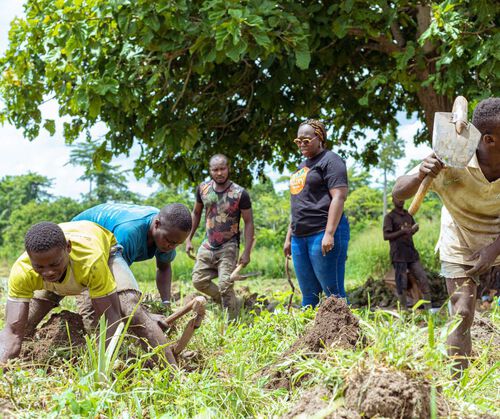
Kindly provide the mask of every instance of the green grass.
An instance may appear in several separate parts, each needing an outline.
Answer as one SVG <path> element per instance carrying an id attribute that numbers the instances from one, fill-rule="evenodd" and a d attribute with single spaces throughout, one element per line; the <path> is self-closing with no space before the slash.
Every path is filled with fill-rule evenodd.
<path id="1" fill-rule="evenodd" d="M 102 383 L 95 379 L 96 361 L 89 351 L 83 352 L 75 363 L 55 361 L 50 369 L 18 364 L 0 374 L 0 399 L 7 400 L 17 417 L 95 417 L 101 415 L 113 417 L 125 412 L 131 417 L 254 417 L 270 417 L 282 415 L 290 410 L 303 391 L 316 384 L 328 385 L 340 403 L 347 376 L 355 370 L 386 366 L 426 379 L 439 390 L 457 417 L 468 417 L 491 411 L 498 399 L 499 368 L 491 360 L 491 355 L 497 348 L 476 345 L 477 355 L 475 362 L 461 382 L 456 383 L 450 380 L 449 362 L 445 355 L 445 338 L 449 328 L 445 317 L 437 316 L 428 324 L 426 315 L 411 313 L 403 317 L 386 311 L 354 310 L 360 321 L 366 344 L 355 351 L 341 350 L 328 350 L 326 357 L 304 359 L 296 356 L 286 359 L 280 356 L 303 331 L 314 315 L 313 311 L 294 310 L 288 315 L 284 309 L 272 314 L 265 312 L 258 316 L 246 313 L 238 323 L 226 325 L 219 309 L 211 305 L 202 329 L 198 330 L 188 348 L 197 352 L 195 371 L 189 373 L 157 368 L 149 369 L 142 367 L 149 355 L 137 350 L 140 357 L 127 359 L 123 357 L 114 366 L 110 381 Z M 272 363 L 293 365 L 296 377 L 309 376 L 300 387 L 293 388 L 290 394 L 283 390 L 264 390 L 266 379 L 259 372 Z M 500 324 L 500 315 L 497 309 L 491 314 L 494 321 Z M 97 355 L 98 349 L 94 339 L 90 347 Z"/>
<path id="2" fill-rule="evenodd" d="M 391 267 L 389 252 L 389 242 L 383 240 L 382 230 L 382 226 L 378 227 L 370 227 L 364 230 L 351 239 L 349 246 L 345 280 L 347 289 L 354 288 L 363 284 L 369 276 L 376 278 L 382 277 Z M 428 270 L 439 271 L 439 259 L 434 250 L 439 234 L 439 228 L 436 228 L 436 222 L 432 222 L 428 220 L 424 220 L 420 224 L 419 232 L 414 237 L 414 242 L 416 247 L 420 254 L 420 258 L 423 264 Z"/>
<path id="3" fill-rule="evenodd" d="M 470 417 L 499 411 L 500 366 L 496 349 L 486 343 L 474 345 L 475 355 L 474 362 L 459 383 L 450 380 L 450 363 L 446 356 L 445 346 L 446 336 L 452 326 L 444 313 L 430 318 L 417 312 L 402 316 L 385 311 L 353 310 L 360 320 L 365 345 L 353 350 L 328 350 L 324 358 L 281 357 L 282 353 L 301 335 L 314 316 L 314 311 L 293 310 L 289 315 L 283 308 L 274 313 L 245 313 L 237 323 L 227 325 L 219 308 L 209 303 L 207 318 L 186 349 L 196 352 L 195 361 L 191 361 L 192 372 L 143 367 L 151 354 L 145 353 L 126 339 L 119 358 L 114 364 L 108 382 L 100 382 L 97 378 L 99 351 L 95 338 L 91 340 L 74 363 L 56 359 L 50 366 L 30 366 L 16 361 L 11 368 L 0 373 L 0 418 L 3 406 L 8 406 L 17 417 L 117 417 L 120 413 L 124 417 L 277 417 L 289 411 L 305 390 L 317 384 L 327 385 L 333 392 L 336 403 L 341 405 L 346 379 L 353 371 L 383 366 L 403 371 L 410 375 L 427 379 L 451 408 L 454 417 Z M 380 229 L 372 228 L 353 238 L 350 244 L 346 283 L 350 287 L 360 284 L 367 276 L 381 276 L 388 267 L 388 246 L 382 239 Z M 238 288 L 245 287 L 283 302 L 287 300 L 289 288 L 284 276 L 282 254 L 278 251 L 255 249 L 252 264 L 246 270 L 260 270 L 264 275 L 237 284 Z M 290 393 L 284 390 L 269 391 L 264 388 L 266 377 L 261 375 L 262 368 L 274 364 L 293 366 L 295 377 L 307 377 L 300 387 L 294 387 Z M 181 250 L 174 264 L 174 286 L 185 296 L 193 291 L 190 281 L 193 262 Z M 427 266 L 435 267 L 433 251 L 436 232 L 429 223 L 422 223 L 420 232 L 416 237 L 417 246 Z M 156 294 L 154 277 L 155 265 L 151 261 L 133 265 L 133 269 L 144 291 Z M 500 327 L 500 312 L 495 305 L 490 317 Z M 63 307 L 74 309 L 73 298 L 63 299 Z M 137 355 L 133 357 L 125 357 L 131 348 Z M 0 301 L 5 302 L 5 290 L 3 286 Z M 3 309 L 0 324 L 3 325 Z"/>

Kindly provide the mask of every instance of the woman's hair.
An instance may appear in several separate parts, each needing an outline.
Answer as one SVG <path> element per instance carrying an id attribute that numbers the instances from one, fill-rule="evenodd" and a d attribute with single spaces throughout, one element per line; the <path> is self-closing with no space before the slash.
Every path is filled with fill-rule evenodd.
<path id="1" fill-rule="evenodd" d="M 308 119 L 300 124 L 300 126 L 307 125 L 311 126 L 314 130 L 316 135 L 320 138 L 320 140 L 323 146 L 326 144 L 327 136 L 326 130 L 324 125 L 321 121 L 314 119 Z"/>

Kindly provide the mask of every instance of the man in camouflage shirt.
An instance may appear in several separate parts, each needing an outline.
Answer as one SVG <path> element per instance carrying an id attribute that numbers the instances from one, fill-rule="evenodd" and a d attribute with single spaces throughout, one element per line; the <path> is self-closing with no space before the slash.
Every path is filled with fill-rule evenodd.
<path id="1" fill-rule="evenodd" d="M 211 179 L 199 185 L 196 192 L 196 202 L 192 212 L 193 224 L 191 232 L 186 242 L 186 250 L 188 254 L 193 250 L 192 239 L 200 223 L 203 208 L 205 208 L 206 222 L 206 237 L 198 251 L 193 272 L 193 284 L 196 289 L 211 297 L 215 301 L 222 304 L 223 308 L 227 310 L 229 319 L 233 319 L 237 316 L 239 308 L 230 276 L 238 263 L 244 266 L 250 262 L 250 257 L 254 235 L 253 219 L 250 196 L 246 190 L 229 179 L 229 162 L 227 157 L 221 154 L 216 154 L 210 159 L 209 168 Z M 244 221 L 245 248 L 238 261 L 240 235 L 239 224 L 241 216 Z M 219 278 L 218 286 L 211 282 L 215 277 Z"/>

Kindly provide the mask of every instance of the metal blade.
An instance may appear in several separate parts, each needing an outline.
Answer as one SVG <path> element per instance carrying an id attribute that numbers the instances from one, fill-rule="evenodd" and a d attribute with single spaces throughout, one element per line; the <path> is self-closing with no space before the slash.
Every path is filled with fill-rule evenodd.
<path id="1" fill-rule="evenodd" d="M 452 113 L 440 112 L 435 113 L 433 135 L 433 149 L 436 155 L 448 166 L 462 168 L 468 164 L 474 155 L 480 141 L 481 135 L 475 126 L 469 123 L 460 135 L 456 132 L 455 125 L 452 121 Z"/>

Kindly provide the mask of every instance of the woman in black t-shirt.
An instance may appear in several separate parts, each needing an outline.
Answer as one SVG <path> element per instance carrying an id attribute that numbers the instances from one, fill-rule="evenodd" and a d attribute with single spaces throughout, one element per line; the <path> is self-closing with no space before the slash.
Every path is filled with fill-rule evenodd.
<path id="1" fill-rule="evenodd" d="M 292 256 L 295 269 L 303 297 L 302 306 L 317 306 L 320 294 L 322 290 L 327 296 L 334 295 L 338 297 L 346 298 L 344 283 L 345 265 L 348 243 L 350 237 L 349 224 L 343 212 L 348 189 L 347 174 L 345 163 L 337 154 L 326 149 L 326 131 L 323 124 L 316 120 L 308 120 L 300 125 L 295 142 L 306 159 L 299 166 L 297 171 L 293 173 L 290 179 L 291 207 L 291 220 L 284 246 L 285 257 Z"/>

